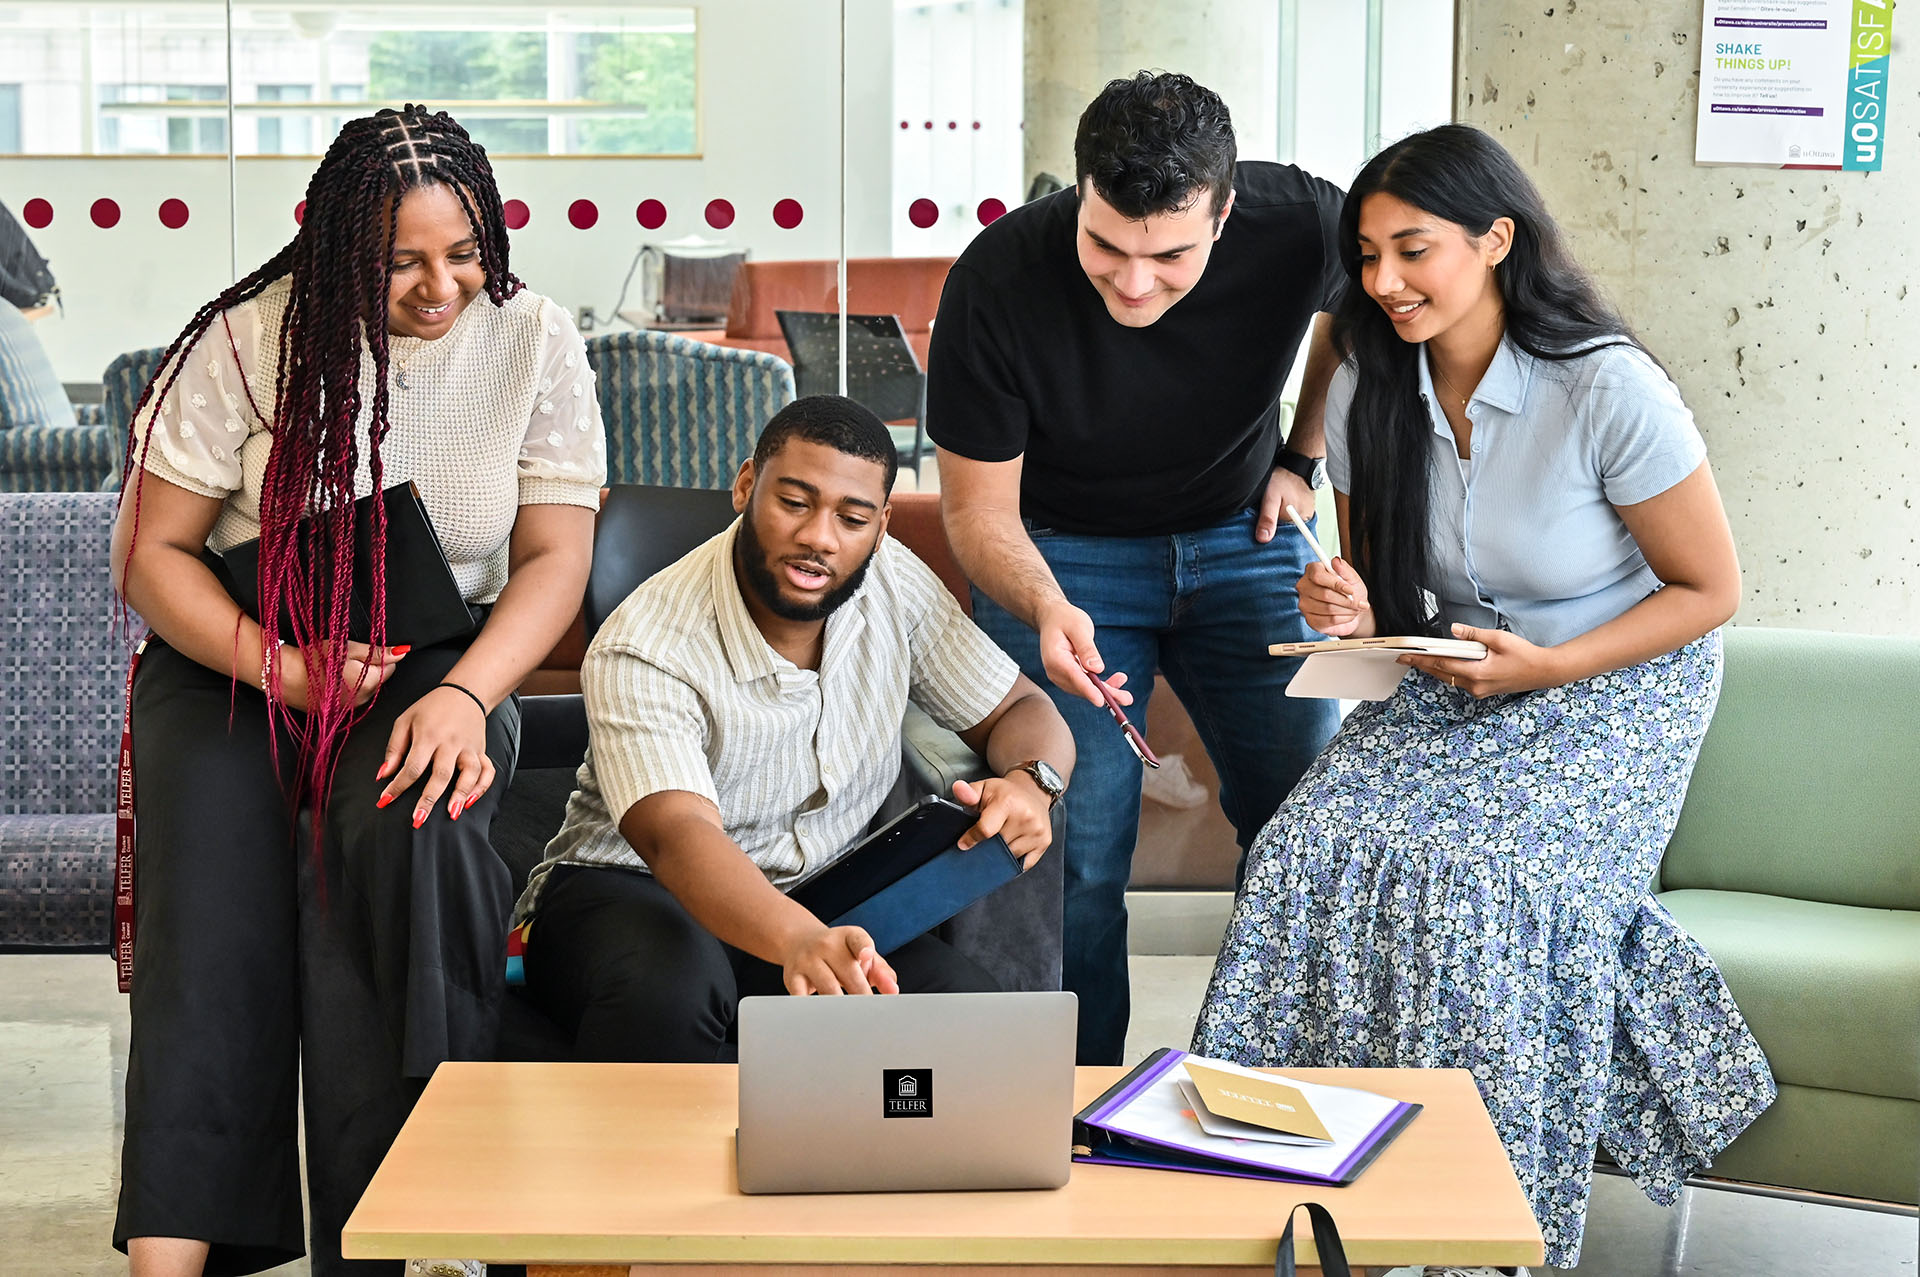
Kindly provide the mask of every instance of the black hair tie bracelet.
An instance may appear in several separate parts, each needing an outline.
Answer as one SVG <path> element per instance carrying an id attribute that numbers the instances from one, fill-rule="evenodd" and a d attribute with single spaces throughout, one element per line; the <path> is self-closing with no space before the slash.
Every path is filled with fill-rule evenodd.
<path id="1" fill-rule="evenodd" d="M 469 689 L 457 683 L 444 681 L 436 686 L 443 688 L 447 688 L 458 691 L 472 700 L 481 711 L 484 717 L 489 717 L 489 712 L 486 706 L 476 694 Z"/>

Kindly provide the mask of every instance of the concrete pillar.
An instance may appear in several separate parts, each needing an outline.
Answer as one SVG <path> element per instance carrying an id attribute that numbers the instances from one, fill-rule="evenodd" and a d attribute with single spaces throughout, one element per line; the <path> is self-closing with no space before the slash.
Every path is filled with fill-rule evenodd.
<path id="1" fill-rule="evenodd" d="M 1920 631 L 1920 470 L 1914 408 L 1920 370 L 1920 263 L 1911 252 L 1920 198 L 1920 106 L 1910 84 L 1893 98 L 1884 172 L 1869 174 L 1694 165 L 1701 14 L 1700 0 L 1642 0 L 1629 7 L 1592 0 L 1459 0 L 1456 39 L 1455 117 L 1499 136 L 1532 175 L 1585 263 L 1677 381 L 1702 426 L 1747 575 L 1741 623 L 1880 633 Z"/>
<path id="2" fill-rule="evenodd" d="M 1072 136 L 1083 108 L 1109 80 L 1145 69 L 1173 71 L 1188 75 L 1220 94 L 1232 114 L 1241 158 L 1274 159 L 1278 94 L 1278 6 L 1270 0 L 1198 0 L 1170 5 L 1150 0 L 1025 0 L 1023 189 L 1042 170 L 1073 183 Z"/>

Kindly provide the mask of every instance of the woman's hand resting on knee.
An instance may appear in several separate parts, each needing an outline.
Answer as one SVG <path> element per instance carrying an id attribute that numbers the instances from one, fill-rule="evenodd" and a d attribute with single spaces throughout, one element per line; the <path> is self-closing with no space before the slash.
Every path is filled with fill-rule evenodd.
<path id="1" fill-rule="evenodd" d="M 461 688 L 443 683 L 429 690 L 397 718 L 376 780 L 392 777 L 375 805 L 382 809 L 414 785 L 423 775 L 426 779 L 411 815 L 414 828 L 421 827 L 436 802 L 452 787 L 447 814 L 454 820 L 492 785 L 496 769 L 486 750 L 487 715 L 475 697 Z"/>

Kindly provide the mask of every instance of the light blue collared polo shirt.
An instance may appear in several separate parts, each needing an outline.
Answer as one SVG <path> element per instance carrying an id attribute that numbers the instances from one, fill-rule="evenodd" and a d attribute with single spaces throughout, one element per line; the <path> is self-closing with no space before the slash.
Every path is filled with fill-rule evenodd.
<path id="1" fill-rule="evenodd" d="M 1430 563 L 1443 622 L 1505 628 L 1543 647 L 1564 642 L 1619 616 L 1661 586 L 1616 510 L 1661 494 L 1691 474 L 1705 458 L 1705 445 L 1675 385 L 1647 355 L 1632 346 L 1611 346 L 1563 361 L 1536 359 L 1505 338 L 1465 409 L 1472 423 L 1471 460 L 1462 462 L 1434 389 L 1426 358 L 1418 360 L 1420 388 L 1431 422 Z M 1343 494 L 1352 491 L 1347 419 L 1359 373 L 1350 359 L 1332 378 L 1325 411 L 1329 480 Z"/>

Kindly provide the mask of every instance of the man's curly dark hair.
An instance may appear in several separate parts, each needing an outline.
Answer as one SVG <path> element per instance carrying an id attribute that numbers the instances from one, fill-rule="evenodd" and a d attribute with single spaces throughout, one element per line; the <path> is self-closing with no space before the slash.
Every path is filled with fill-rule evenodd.
<path id="1" fill-rule="evenodd" d="M 1236 147 L 1229 111 L 1218 95 L 1183 74 L 1142 71 L 1132 77 L 1112 80 L 1082 113 L 1074 143 L 1077 185 L 1090 181 L 1095 192 L 1125 218 L 1135 220 L 1185 209 L 1202 191 L 1209 193 L 1216 218 L 1231 196 Z"/>

